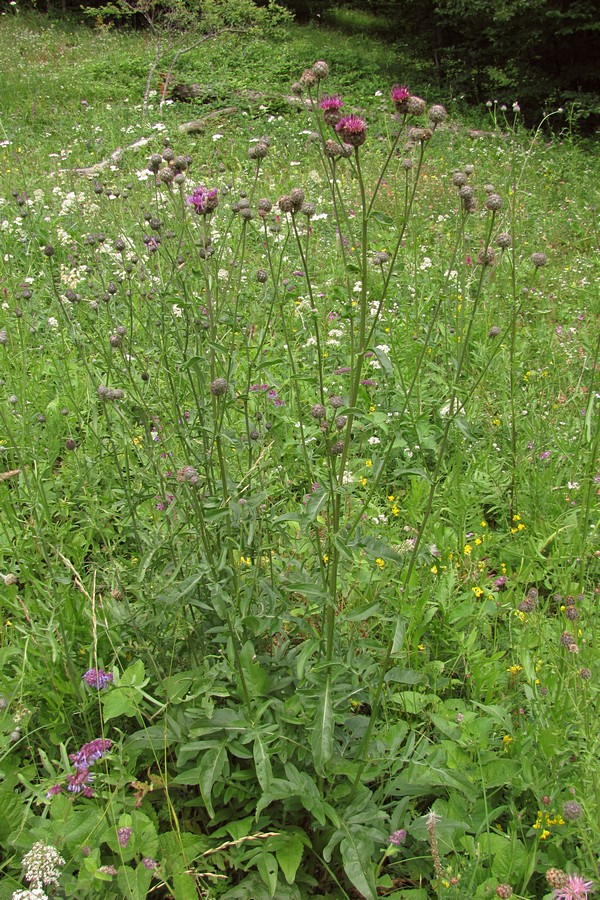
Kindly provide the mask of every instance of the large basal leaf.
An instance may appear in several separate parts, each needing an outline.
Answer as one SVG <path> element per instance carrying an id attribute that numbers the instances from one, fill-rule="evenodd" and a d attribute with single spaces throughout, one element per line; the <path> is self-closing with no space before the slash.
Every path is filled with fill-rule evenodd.
<path id="1" fill-rule="evenodd" d="M 311 745 L 315 769 L 318 775 L 324 776 L 326 764 L 332 756 L 333 750 L 333 743 L 334 721 L 331 697 L 331 680 L 328 675 L 324 691 L 318 705 L 312 734 Z"/>
<path id="2" fill-rule="evenodd" d="M 350 881 L 366 900 L 376 900 L 377 892 L 372 862 L 372 857 L 374 850 L 374 844 L 370 837 L 357 829 L 351 829 L 341 841 L 340 848 L 344 870 Z"/>

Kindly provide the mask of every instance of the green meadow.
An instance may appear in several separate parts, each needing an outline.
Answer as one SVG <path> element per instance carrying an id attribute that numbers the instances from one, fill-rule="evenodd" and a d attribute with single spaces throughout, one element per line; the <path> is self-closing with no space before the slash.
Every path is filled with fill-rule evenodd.
<path id="1" fill-rule="evenodd" d="M 525 129 L 516 97 L 468 110 L 440 92 L 428 66 L 357 17 L 318 26 L 266 20 L 250 31 L 233 26 L 180 55 L 158 53 L 154 32 L 44 16 L 7 5 L 0 29 L 0 900 L 143 898 L 474 900 L 586 900 L 598 890 L 600 833 L 599 716 L 600 279 L 597 142 L 576 137 L 569 115 L 553 109 L 535 131 Z"/>

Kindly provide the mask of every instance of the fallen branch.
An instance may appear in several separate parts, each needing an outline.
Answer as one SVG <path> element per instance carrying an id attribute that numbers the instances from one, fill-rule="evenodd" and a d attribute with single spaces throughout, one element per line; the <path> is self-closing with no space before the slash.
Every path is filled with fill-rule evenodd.
<path id="1" fill-rule="evenodd" d="M 85 176 L 91 176 L 120 161 L 124 152 L 142 147 L 148 144 L 153 139 L 150 137 L 143 137 L 124 148 L 118 148 L 113 152 L 109 158 L 89 167 L 74 168 L 74 174 Z"/>

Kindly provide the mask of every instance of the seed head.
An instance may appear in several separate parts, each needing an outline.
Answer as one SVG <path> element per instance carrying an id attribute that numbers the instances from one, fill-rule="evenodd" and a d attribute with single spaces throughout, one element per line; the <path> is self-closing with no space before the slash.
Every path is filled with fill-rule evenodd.
<path id="1" fill-rule="evenodd" d="M 159 177 L 161 182 L 168 185 L 172 183 L 175 177 L 175 174 L 171 168 L 165 167 L 160 172 Z"/>
<path id="2" fill-rule="evenodd" d="M 220 377 L 213 380 L 210 385 L 210 393 L 214 396 L 223 396 L 227 391 L 228 387 L 228 383 L 226 379 L 222 377 Z"/>
<path id="3" fill-rule="evenodd" d="M 582 679 L 587 681 L 591 679 L 592 674 L 590 669 L 585 667 L 580 670 L 579 674 Z"/>
<path id="4" fill-rule="evenodd" d="M 175 153 L 171 147 L 166 147 L 162 154 L 162 158 L 167 162 L 172 162 L 175 158 Z"/>
<path id="5" fill-rule="evenodd" d="M 304 215 L 310 218 L 316 214 L 316 208 L 313 202 L 305 202 L 302 206 L 300 212 Z"/>
<path id="6" fill-rule="evenodd" d="M 402 168 L 407 172 L 413 168 L 414 166 L 413 160 L 409 158 L 404 158 L 401 163 Z"/>
<path id="7" fill-rule="evenodd" d="M 337 430 L 343 430 L 347 423 L 347 417 L 343 415 L 336 417 L 336 422 L 335 422 Z"/>
<path id="8" fill-rule="evenodd" d="M 562 809 L 564 818 L 569 821 L 573 821 L 579 818 L 583 811 L 581 806 L 578 802 L 573 800 L 565 802 Z"/>
<path id="9" fill-rule="evenodd" d="M 453 185 L 457 187 L 461 187 L 467 183 L 467 178 L 466 174 L 462 171 L 458 171 L 453 174 L 452 181 Z"/>
<path id="10" fill-rule="evenodd" d="M 472 187 L 468 184 L 464 184 L 459 190 L 458 194 L 460 198 L 464 201 L 470 200 L 474 196 L 474 192 Z"/>
<path id="11" fill-rule="evenodd" d="M 292 211 L 295 213 L 300 211 L 304 202 L 305 195 L 303 190 L 299 188 L 293 188 L 290 192 L 290 199 L 292 203 L 293 207 Z"/>
<path id="12" fill-rule="evenodd" d="M 488 338 L 494 338 L 500 335 L 501 331 L 500 327 L 496 326 L 492 326 L 488 332 Z"/>
<path id="13" fill-rule="evenodd" d="M 291 85 L 291 92 L 296 96 L 301 96 L 304 92 L 304 86 L 301 82 L 297 81 Z"/>
<path id="14" fill-rule="evenodd" d="M 429 110 L 428 115 L 429 120 L 434 127 L 443 122 L 447 117 L 447 112 L 444 106 L 439 104 L 436 104 L 431 106 Z"/>
<path id="15" fill-rule="evenodd" d="M 55 252 L 54 247 L 51 245 L 47 245 L 43 248 L 43 252 L 45 256 L 49 258 L 53 256 Z"/>
<path id="16" fill-rule="evenodd" d="M 486 267 L 491 267 L 495 264 L 496 258 L 495 252 L 492 247 L 487 247 L 479 252 L 477 259 L 477 264 Z"/>
<path id="17" fill-rule="evenodd" d="M 330 405 L 333 409 L 338 409 L 344 406 L 344 402 L 341 396 L 335 395 L 330 396 L 328 401 Z"/>
<path id="18" fill-rule="evenodd" d="M 329 75 L 329 65 L 324 61 L 320 60 L 315 62 L 312 68 L 312 70 L 317 80 L 321 80 L 326 79 Z"/>
<path id="19" fill-rule="evenodd" d="M 74 451 L 75 450 L 77 446 L 76 442 L 73 438 L 69 438 L 65 440 L 65 448 L 70 451 Z"/>
<path id="20" fill-rule="evenodd" d="M 248 149 L 248 158 L 252 160 L 259 160 L 264 158 L 267 156 L 269 148 L 267 144 L 266 144 L 260 141 Z"/>
<path id="21" fill-rule="evenodd" d="M 294 208 L 294 204 L 290 196 L 286 195 L 279 198 L 278 204 L 280 211 L 285 213 L 292 212 Z"/>
<path id="22" fill-rule="evenodd" d="M 574 644 L 574 637 L 566 630 L 562 632 L 560 640 L 561 645 L 567 648 Z"/>
<path id="23" fill-rule="evenodd" d="M 311 409 L 310 413 L 311 417 L 318 421 L 324 419 L 326 415 L 326 411 L 325 407 L 321 404 L 315 404 Z"/>
<path id="24" fill-rule="evenodd" d="M 547 264 L 547 258 L 545 253 L 541 252 L 536 252 L 531 255 L 531 261 L 535 268 L 541 268 Z"/>
<path id="25" fill-rule="evenodd" d="M 173 161 L 173 168 L 178 172 L 185 172 L 189 165 L 189 158 L 186 156 L 177 156 Z"/>
<path id="26" fill-rule="evenodd" d="M 332 456 L 340 456 L 343 452 L 344 446 L 344 442 L 340 440 L 335 442 L 330 448 L 330 452 Z"/>
<path id="27" fill-rule="evenodd" d="M 268 274 L 266 270 L 264 269 L 258 269 L 256 273 L 256 280 L 260 283 L 265 283 L 268 279 Z"/>
<path id="28" fill-rule="evenodd" d="M 334 140 L 329 139 L 325 141 L 324 148 L 325 155 L 329 158 L 335 160 L 341 158 L 346 158 L 352 154 L 352 147 L 348 144 L 341 144 Z"/>
<path id="29" fill-rule="evenodd" d="M 269 200 L 265 198 L 261 198 L 258 202 L 257 206 L 259 215 L 263 218 L 271 212 L 272 208 L 272 204 Z"/>
<path id="30" fill-rule="evenodd" d="M 509 233 L 503 232 L 497 236 L 496 243 L 502 250 L 507 249 L 512 245 L 512 239 Z"/>
<path id="31" fill-rule="evenodd" d="M 494 193 L 490 193 L 487 198 L 485 204 L 486 208 L 492 211 L 497 211 L 501 209 L 503 204 L 502 198 L 498 194 Z"/>
<path id="32" fill-rule="evenodd" d="M 314 69 L 306 69 L 302 74 L 299 80 L 302 85 L 308 89 L 312 88 L 317 82 L 317 78 L 313 70 Z"/>
<path id="33" fill-rule="evenodd" d="M 8 344 L 9 340 L 7 331 L 5 329 L 1 329 L 3 330 L 0 330 L 0 345 L 6 346 Z"/>
<path id="34" fill-rule="evenodd" d="M 568 620 L 573 621 L 577 621 L 580 617 L 580 613 L 574 605 L 568 605 L 565 610 L 565 616 Z"/>
<path id="35" fill-rule="evenodd" d="M 121 346 L 122 340 L 121 336 L 117 334 L 109 336 L 109 343 L 112 348 L 117 348 Z"/>
<path id="36" fill-rule="evenodd" d="M 567 882 L 568 876 L 563 870 L 554 867 L 550 867 L 546 873 L 546 880 L 550 888 L 559 889 L 565 886 Z"/>
<path id="37" fill-rule="evenodd" d="M 159 170 L 163 161 L 161 154 L 152 154 L 149 159 L 148 166 L 149 170 L 156 174 Z"/>
<path id="38" fill-rule="evenodd" d="M 406 106 L 408 115 L 418 116 L 423 114 L 426 108 L 426 103 L 424 99 L 415 95 L 412 95 L 408 98 Z"/>
<path id="39" fill-rule="evenodd" d="M 382 266 L 391 260 L 390 254 L 385 251 L 381 251 L 375 253 L 372 258 L 372 261 L 374 265 Z"/>
<path id="40" fill-rule="evenodd" d="M 178 483 L 188 483 L 192 485 L 195 485 L 199 483 L 199 475 L 197 470 L 193 466 L 187 465 L 182 467 L 177 471 L 176 475 Z"/>

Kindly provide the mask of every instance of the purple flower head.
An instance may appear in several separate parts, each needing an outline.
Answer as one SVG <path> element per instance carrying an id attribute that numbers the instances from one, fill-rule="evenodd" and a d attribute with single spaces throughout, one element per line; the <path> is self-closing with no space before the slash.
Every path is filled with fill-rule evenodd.
<path id="1" fill-rule="evenodd" d="M 100 669 L 91 668 L 82 677 L 88 686 L 97 690 L 102 690 L 109 684 L 113 682 L 113 674 Z"/>
<path id="2" fill-rule="evenodd" d="M 46 794 L 46 799 L 50 799 L 58 794 L 62 792 L 62 786 L 58 783 L 57 783 L 50 787 Z"/>
<path id="3" fill-rule="evenodd" d="M 191 195 L 186 198 L 186 202 L 194 207 L 195 212 L 199 215 L 206 215 L 214 211 L 218 205 L 218 192 L 217 188 L 209 189 L 203 186 L 197 186 Z"/>
<path id="4" fill-rule="evenodd" d="M 394 846 L 399 847 L 403 844 L 406 839 L 407 835 L 406 829 L 399 829 L 391 834 L 389 838 L 389 842 Z"/>
<path id="5" fill-rule="evenodd" d="M 544 451 L 540 453 L 538 458 L 541 460 L 547 460 L 551 455 L 551 451 Z"/>
<path id="6" fill-rule="evenodd" d="M 99 738 L 83 745 L 80 750 L 73 754 L 69 754 L 70 761 L 75 765 L 76 769 L 87 769 L 87 767 L 104 756 L 110 749 L 112 743 L 110 739 L 105 739 Z"/>
<path id="7" fill-rule="evenodd" d="M 93 777 L 88 768 L 84 766 L 78 766 L 76 770 L 75 774 L 70 774 L 66 776 L 67 790 L 73 793 L 77 793 L 84 792 L 84 796 L 90 796 L 89 792 L 92 789 L 88 786 L 93 779 Z"/>
<path id="8" fill-rule="evenodd" d="M 334 95 L 323 97 L 318 106 L 323 110 L 333 110 L 337 111 L 343 106 L 343 102 L 341 96 L 337 94 Z"/>
<path id="9" fill-rule="evenodd" d="M 159 866 L 156 860 L 150 857 L 143 857 L 142 863 L 145 868 L 150 871 L 154 871 Z"/>
<path id="10" fill-rule="evenodd" d="M 493 585 L 497 590 L 499 590 L 503 589 L 506 585 L 506 580 L 507 582 L 506 576 L 500 576 L 494 580 Z"/>
<path id="11" fill-rule="evenodd" d="M 400 114 L 406 114 L 408 111 L 408 102 L 411 96 L 409 89 L 405 86 L 401 85 L 395 85 L 391 90 L 391 98 L 396 108 L 396 111 Z"/>
<path id="12" fill-rule="evenodd" d="M 586 900 L 593 888 L 593 882 L 584 880 L 580 875 L 569 875 L 565 885 L 554 890 L 555 900 Z"/>
<path id="13" fill-rule="evenodd" d="M 366 141 L 366 124 L 364 119 L 354 115 L 344 116 L 336 125 L 335 129 L 343 142 L 355 147 L 361 146 Z"/>
<path id="14" fill-rule="evenodd" d="M 117 830 L 117 837 L 119 845 L 124 848 L 128 846 L 133 830 L 131 827 L 122 827 Z"/>
<path id="15" fill-rule="evenodd" d="M 249 392 L 268 391 L 269 389 L 269 385 L 267 384 L 254 384 L 249 387 Z"/>

